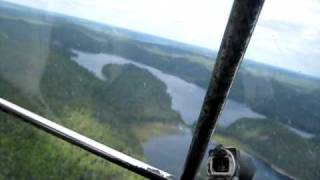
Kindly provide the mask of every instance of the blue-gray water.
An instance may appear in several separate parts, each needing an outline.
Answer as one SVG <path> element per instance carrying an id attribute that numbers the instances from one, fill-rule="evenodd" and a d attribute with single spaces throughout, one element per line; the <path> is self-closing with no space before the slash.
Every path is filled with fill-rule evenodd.
<path id="1" fill-rule="evenodd" d="M 191 139 L 191 133 L 185 133 L 177 135 L 170 135 L 153 138 L 144 144 L 144 153 L 149 163 L 155 166 L 168 172 L 172 173 L 178 177 L 182 171 L 183 165 Z M 268 164 L 256 158 L 253 158 L 253 161 L 256 168 L 255 180 L 285 180 L 290 179 L 285 176 L 272 169 Z M 215 146 L 211 145 L 209 148 Z M 204 156 L 208 158 L 208 155 Z M 204 166 L 206 162 L 204 162 L 203 165 Z"/>
<path id="2" fill-rule="evenodd" d="M 177 77 L 163 72 L 155 68 L 117 56 L 105 54 L 90 54 L 77 51 L 74 51 L 78 56 L 73 60 L 93 73 L 101 79 L 105 79 L 102 73 L 103 66 L 107 64 L 132 64 L 136 66 L 147 70 L 167 85 L 167 92 L 170 96 L 172 100 L 172 109 L 178 112 L 187 124 L 191 124 L 197 120 L 205 93 L 205 90 L 191 83 L 185 81 Z M 189 145 L 191 141 L 191 133 L 189 128 L 182 133 L 175 135 L 162 135 L 162 136 L 149 139 L 143 146 L 145 156 L 150 164 L 178 176 L 180 175 Z M 219 125 L 226 127 L 238 120 L 245 117 L 252 118 L 257 118 L 264 119 L 264 116 L 253 111 L 244 104 L 230 100 L 229 99 L 219 120 Z M 265 163 L 260 160 L 256 159 L 254 161 L 257 170 L 256 173 L 256 179 L 273 179 L 278 180 L 286 179 L 285 177 L 278 173 Z"/>
<path id="3" fill-rule="evenodd" d="M 203 99 L 205 95 L 205 90 L 194 84 L 185 81 L 177 77 L 163 72 L 155 68 L 139 63 L 117 56 L 113 55 L 103 54 L 92 54 L 75 51 L 74 52 L 79 56 L 73 60 L 81 65 L 85 67 L 90 71 L 97 75 L 100 79 L 104 79 L 102 72 L 103 66 L 107 64 L 132 64 L 136 66 L 147 70 L 153 74 L 156 77 L 166 84 L 167 88 L 167 93 L 171 96 L 172 102 L 172 109 L 180 113 L 183 119 L 187 124 L 191 124 L 196 121 L 199 114 Z M 232 100 L 228 100 L 224 111 L 221 116 L 219 121 L 219 125 L 223 126 L 227 126 L 233 123 L 237 120 L 244 117 L 253 118 L 259 118 L 263 119 L 263 116 L 253 111 L 248 107 L 244 104 Z"/>

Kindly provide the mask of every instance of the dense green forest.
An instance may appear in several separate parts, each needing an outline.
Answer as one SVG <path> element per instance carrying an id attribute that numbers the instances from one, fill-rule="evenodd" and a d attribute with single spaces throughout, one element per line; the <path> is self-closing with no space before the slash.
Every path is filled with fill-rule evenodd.
<path id="1" fill-rule="evenodd" d="M 269 117 L 270 116 L 272 120 L 276 120 L 305 131 L 317 134 L 320 132 L 320 123 L 318 120 L 320 116 L 316 108 L 320 106 L 320 80 L 310 77 L 293 73 L 280 69 L 258 64 L 245 60 L 235 81 L 230 94 L 230 98 L 246 104 L 254 110 Z M 116 55 L 133 60 L 140 63 L 154 67 L 162 71 L 179 77 L 189 82 L 195 83 L 201 87 L 206 88 L 209 83 L 211 71 L 214 63 L 214 56 L 212 57 L 191 53 L 185 53 L 180 51 L 173 47 L 172 48 L 157 44 L 148 43 L 130 39 L 125 36 L 106 34 L 102 32 L 85 29 L 79 25 L 65 25 L 53 30 L 53 39 L 62 39 L 60 43 L 69 48 L 74 48 L 86 52 L 101 52 Z M 288 101 L 295 106 L 287 106 Z M 72 36 L 65 36 L 65 34 L 72 34 Z M 99 39 L 99 41 L 94 41 L 94 39 Z"/>
<path id="2" fill-rule="evenodd" d="M 71 60 L 73 55 L 69 49 L 64 47 L 67 43 L 62 46 L 56 41 L 50 41 L 49 34 L 53 25 L 30 22 L 0 14 L 0 52 L 1 56 L 0 77 L 0 91 L 1 97 L 5 98 L 65 126 L 125 153 L 142 160 L 144 159 L 139 138 L 133 129 L 133 125 L 155 122 L 164 122 L 174 124 L 182 123 L 180 116 L 170 108 L 171 101 L 163 83 L 145 70 L 129 65 L 121 66 L 111 65 L 104 68 L 103 72 L 109 81 L 105 82 L 96 78 L 93 74 L 84 69 Z M 141 179 L 141 178 L 92 155 L 46 134 L 1 112 L 0 117 L 0 179 Z"/>
<path id="3" fill-rule="evenodd" d="M 204 88 L 208 86 L 212 67 L 214 63 L 215 53 L 204 50 L 199 53 L 197 48 L 183 45 L 170 46 L 152 42 L 147 35 L 137 34 L 131 31 L 74 18 L 13 5 L 1 2 L 0 8 L 0 96 L 100 142 L 140 159 L 144 160 L 141 144 L 151 135 L 174 131 L 166 126 L 183 124 L 180 115 L 171 109 L 171 99 L 167 93 L 165 84 L 144 69 L 131 65 L 106 65 L 102 70 L 105 80 L 98 79 L 95 75 L 72 61 L 76 54 L 71 50 L 77 50 L 89 53 L 106 53 L 120 56 L 158 69 L 166 73 L 174 75 Z M 266 117 L 266 120 L 242 119 L 225 129 L 219 127 L 215 139 L 226 144 L 236 145 L 263 159 L 289 174 L 302 179 L 317 179 L 320 175 L 318 171 L 320 152 L 319 142 L 320 126 L 320 114 L 318 110 L 320 106 L 320 80 L 245 60 L 231 90 L 230 99 L 243 103 Z M 3 113 L 0 113 L 0 179 L 142 179 L 137 176 L 46 134 Z M 288 125 L 315 134 L 312 139 L 305 139 L 288 130 L 284 125 Z"/>
<path id="4" fill-rule="evenodd" d="M 105 53 L 117 55 L 126 58 L 154 67 L 162 71 L 179 77 L 185 80 L 196 84 L 204 88 L 208 86 L 212 67 L 214 63 L 215 53 L 211 52 L 209 57 L 207 54 L 195 53 L 193 48 L 184 49 L 133 39 L 130 35 L 129 31 L 76 18 L 47 14 L 38 10 L 30 10 L 23 8 L 23 10 L 3 9 L 4 16 L 14 16 L 14 21 L 10 25 L 6 25 L 2 28 L 8 28 L 12 31 L 19 30 L 19 26 L 15 28 L 14 22 L 25 23 L 31 22 L 41 24 L 47 28 L 46 30 L 33 30 L 38 34 L 49 39 L 41 39 L 45 45 L 49 43 L 44 41 L 51 41 L 54 45 L 62 48 L 70 53 L 70 49 L 76 49 L 84 52 L 97 53 Z M 313 133 L 319 134 L 320 130 L 319 114 L 317 108 L 320 104 L 320 80 L 314 78 L 265 65 L 260 65 L 251 61 L 245 60 L 242 66 L 230 93 L 230 98 L 246 104 L 259 113 L 270 116 L 272 120 L 280 121 L 293 127 Z M 287 106 L 289 101 L 295 106 Z M 26 37 L 36 38 L 29 35 Z M 16 36 L 20 33 L 16 31 Z"/>
<path id="5" fill-rule="evenodd" d="M 59 179 L 63 178 L 70 179 L 99 179 L 112 178 L 121 179 L 125 178 L 134 179 L 140 178 L 98 158 L 40 131 L 8 115 L 1 113 L 0 116 L 1 120 L 0 143 L 1 158 L 0 169 L 0 179 Z M 142 158 L 141 151 L 139 147 L 134 142 L 134 137 L 130 140 L 126 139 L 127 131 L 120 132 L 111 127 L 109 123 L 99 121 L 88 108 L 79 106 L 71 106 L 60 104 L 63 109 L 58 113 L 52 115 L 44 109 L 45 105 L 36 97 L 32 97 L 22 92 L 5 81 L 1 78 L 1 87 L 0 89 L 1 95 L 20 105 L 52 119 L 62 124 L 75 130 L 119 149 L 134 156 Z"/>

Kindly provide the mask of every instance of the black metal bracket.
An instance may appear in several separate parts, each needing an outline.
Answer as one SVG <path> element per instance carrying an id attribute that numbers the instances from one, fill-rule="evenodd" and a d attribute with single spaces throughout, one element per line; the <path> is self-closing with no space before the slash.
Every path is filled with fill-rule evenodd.
<path id="1" fill-rule="evenodd" d="M 231 12 L 219 51 L 212 75 L 210 83 L 195 130 L 186 160 L 183 173 L 180 180 L 190 180 L 194 179 L 198 170 L 205 153 L 212 134 L 217 123 L 217 121 L 225 103 L 231 86 L 238 69 L 240 65 L 246 50 L 256 24 L 264 2 L 264 0 L 235 0 Z"/>

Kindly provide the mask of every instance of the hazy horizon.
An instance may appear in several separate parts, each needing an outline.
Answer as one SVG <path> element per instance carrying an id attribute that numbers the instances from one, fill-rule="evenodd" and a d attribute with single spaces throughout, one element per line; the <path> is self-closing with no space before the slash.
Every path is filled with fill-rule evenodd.
<path id="1" fill-rule="evenodd" d="M 89 20 L 156 36 L 217 51 L 219 47 L 232 4 L 232 0 L 206 0 L 185 2 L 180 0 L 149 1 L 145 0 L 140 0 L 132 2 L 125 0 L 113 0 L 106 2 L 99 0 L 88 1 L 82 0 L 70 0 L 66 1 L 60 0 L 51 1 L 39 0 L 4 0 L 6 1 L 43 10 L 49 11 Z M 316 77 L 320 77 L 320 64 L 316 59 L 320 57 L 320 49 L 316 48 L 320 41 L 320 23 L 312 19 L 320 19 L 320 2 L 313 0 L 307 0 L 303 2 L 296 0 L 281 0 L 277 1 L 271 0 L 266 2 L 246 54 L 245 58 L 261 63 Z"/>

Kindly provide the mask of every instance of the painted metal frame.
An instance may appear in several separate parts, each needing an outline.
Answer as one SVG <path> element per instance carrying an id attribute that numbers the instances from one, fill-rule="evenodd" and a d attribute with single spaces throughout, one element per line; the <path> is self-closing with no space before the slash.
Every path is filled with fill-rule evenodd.
<path id="1" fill-rule="evenodd" d="M 264 0 L 235 0 L 231 12 L 221 45 L 219 51 L 210 82 L 193 137 L 186 160 L 183 173 L 180 180 L 191 180 L 195 178 L 200 165 L 205 153 L 212 134 L 217 123 L 218 118 L 222 110 L 235 76 L 242 60 L 262 8 Z M 12 103 L 4 99 L 0 98 L 0 110 L 11 114 L 32 125 L 53 135 L 90 152 L 102 158 L 138 174 L 150 179 L 158 179 L 160 180 L 175 179 L 172 175 L 122 153 L 71 130 L 49 120 Z"/>
<path id="2" fill-rule="evenodd" d="M 222 41 L 217 57 L 216 61 L 210 82 L 203 104 L 199 118 L 194 132 L 193 137 L 186 160 L 183 173 L 180 179 L 185 180 L 194 179 L 204 156 L 209 142 L 225 103 L 234 79 L 243 58 L 256 24 L 264 2 L 264 0 L 235 0 L 231 12 L 225 32 Z"/>

